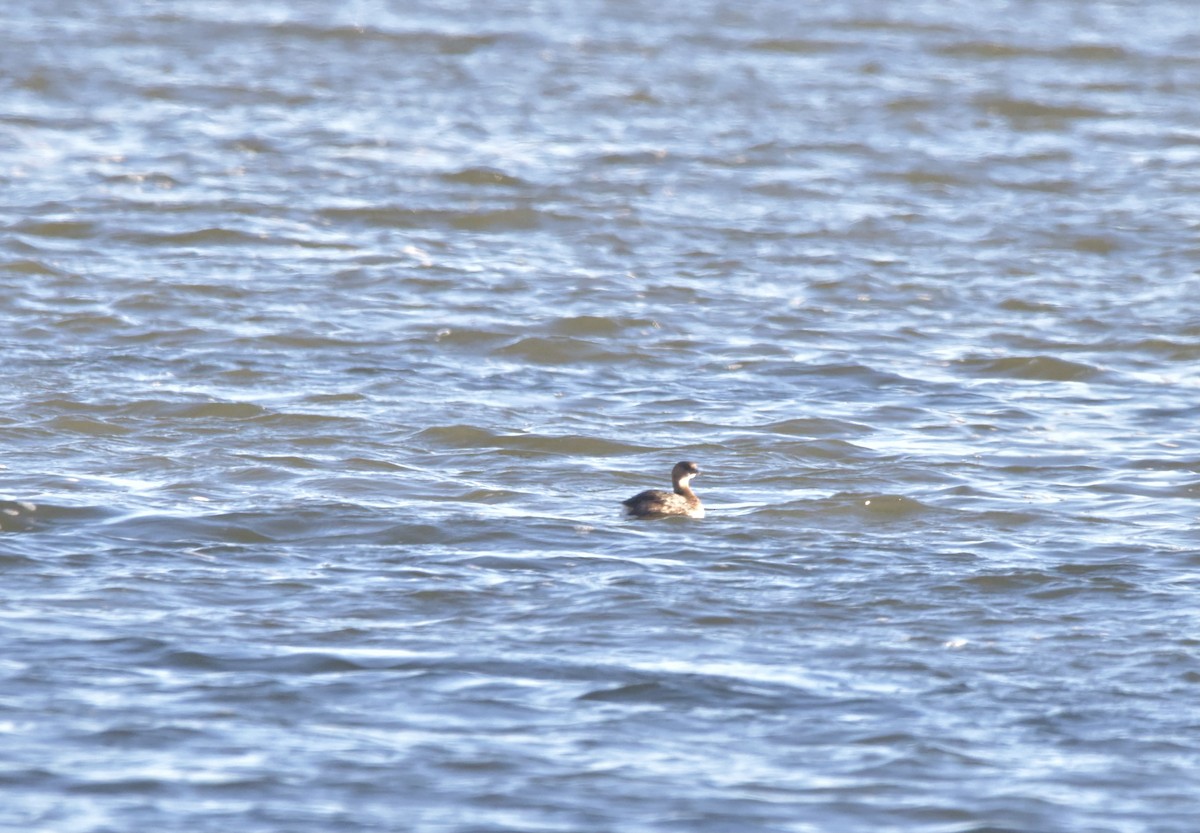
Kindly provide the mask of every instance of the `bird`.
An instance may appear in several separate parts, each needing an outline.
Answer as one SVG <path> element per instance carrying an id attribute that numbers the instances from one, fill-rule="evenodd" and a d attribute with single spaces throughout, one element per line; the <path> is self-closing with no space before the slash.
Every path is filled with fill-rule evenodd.
<path id="1" fill-rule="evenodd" d="M 681 461 L 674 466 L 672 472 L 673 492 L 657 490 L 646 490 L 622 502 L 628 515 L 637 518 L 652 518 L 668 516 L 685 516 L 693 518 L 704 518 L 704 507 L 690 486 L 691 479 L 699 475 L 700 471 L 695 462 Z"/>

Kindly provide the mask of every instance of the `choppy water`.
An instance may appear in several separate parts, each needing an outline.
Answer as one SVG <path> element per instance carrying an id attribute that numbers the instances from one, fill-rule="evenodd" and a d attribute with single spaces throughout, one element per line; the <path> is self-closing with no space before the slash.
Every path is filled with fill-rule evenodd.
<path id="1" fill-rule="evenodd" d="M 51 833 L 254 831 L 625 832 L 1193 833 L 1200 817 L 1200 405 L 1200 21 L 1191 2 L 790 3 L 515 2 L 53 1 L 8 8 L 0 35 L 0 438 L 0 645 L 0 828 Z M 677 459 L 699 461 L 706 520 L 624 521 L 619 500 L 665 481 Z"/>

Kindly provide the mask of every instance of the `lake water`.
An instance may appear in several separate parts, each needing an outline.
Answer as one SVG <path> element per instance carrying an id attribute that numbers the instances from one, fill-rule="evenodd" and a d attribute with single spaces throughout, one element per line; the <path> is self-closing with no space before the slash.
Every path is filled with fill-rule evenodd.
<path id="1" fill-rule="evenodd" d="M 632 2 L 52 0 L 8 8 L 0 36 L 0 499 L 0 828 L 25 833 L 356 833 L 1194 833 L 1200 821 L 1200 58 L 1200 16 L 1187 0 L 991 0 L 981 3 Z M 676 460 L 696 460 L 706 519 L 624 520 L 620 500 L 667 482 Z"/>

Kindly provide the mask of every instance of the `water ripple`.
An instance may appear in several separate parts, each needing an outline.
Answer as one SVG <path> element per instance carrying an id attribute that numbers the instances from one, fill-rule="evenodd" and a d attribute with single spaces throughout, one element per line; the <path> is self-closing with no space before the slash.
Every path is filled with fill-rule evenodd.
<path id="1" fill-rule="evenodd" d="M 1196 823 L 1197 529 L 1195 246 L 1197 16 L 1185 4 L 1046 3 L 956 16 L 930 3 L 881 10 L 838 3 L 569 4 L 552 11 L 497 4 L 108 3 L 97 17 L 52 1 L 9 13 L 0 43 L 6 106 L 0 114 L 0 338 L 8 370 L 0 397 L 0 572 L 0 725 L 8 752 L 0 826 L 41 831 L 174 830 L 426 830 L 852 831 L 1119 830 L 1123 833 L 1190 833 Z M 677 460 L 697 460 L 706 519 L 623 519 L 619 501 L 644 488 L 665 488 Z"/>

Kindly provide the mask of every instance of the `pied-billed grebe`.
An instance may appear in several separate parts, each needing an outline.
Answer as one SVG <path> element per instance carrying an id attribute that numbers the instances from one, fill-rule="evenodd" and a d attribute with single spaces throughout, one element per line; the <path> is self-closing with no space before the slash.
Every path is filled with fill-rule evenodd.
<path id="1" fill-rule="evenodd" d="M 673 493 L 657 490 L 646 490 L 622 502 L 629 515 L 641 518 L 680 515 L 696 518 L 704 518 L 704 510 L 700 500 L 690 487 L 690 480 L 701 472 L 694 462 L 683 461 L 676 464 L 672 471 Z"/>

